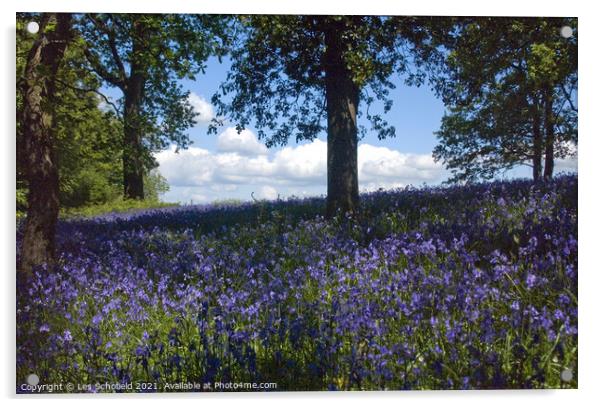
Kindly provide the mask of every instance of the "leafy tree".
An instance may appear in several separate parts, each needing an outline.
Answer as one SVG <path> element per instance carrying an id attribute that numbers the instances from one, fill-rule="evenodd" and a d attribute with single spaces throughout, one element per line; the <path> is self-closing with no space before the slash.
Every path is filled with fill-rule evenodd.
<path id="1" fill-rule="evenodd" d="M 56 117 L 59 124 L 58 155 L 60 182 L 60 202 L 62 207 L 77 207 L 93 203 L 97 204 L 114 200 L 122 196 L 123 185 L 122 172 L 122 125 L 112 112 L 102 110 L 97 107 L 98 99 L 89 94 L 80 96 L 80 103 L 89 99 L 90 105 L 77 112 L 72 120 L 68 120 L 72 111 L 67 112 L 69 105 L 63 102 L 56 108 L 62 113 Z"/>
<path id="2" fill-rule="evenodd" d="M 57 112 L 58 156 L 59 164 L 61 205 L 67 207 L 75 207 L 93 203 L 100 203 L 113 200 L 121 196 L 123 185 L 122 173 L 123 131 L 122 123 L 114 110 L 100 94 L 100 83 L 97 78 L 79 67 L 84 59 L 82 48 L 75 43 L 66 58 L 66 63 L 60 73 L 58 86 L 61 92 L 61 99 L 56 106 Z"/>
<path id="3" fill-rule="evenodd" d="M 54 145 L 59 177 L 59 201 L 61 207 L 74 207 L 113 200 L 121 196 L 123 187 L 121 157 L 123 126 L 99 92 L 100 84 L 95 76 L 79 68 L 84 57 L 81 49 L 73 40 L 63 55 L 63 61 L 55 76 L 54 121 Z M 22 82 L 28 53 L 34 42 L 35 36 L 27 33 L 25 26 L 30 21 L 40 21 L 41 17 L 39 13 L 18 13 L 17 18 L 17 54 L 16 63 L 18 83 Z M 27 210 L 27 198 L 28 184 L 26 174 L 27 164 L 24 152 L 24 140 L 19 119 L 17 126 L 17 210 L 23 212 Z M 17 113 L 20 118 L 23 111 L 23 94 L 18 86 L 17 91 Z"/>
<path id="4" fill-rule="evenodd" d="M 145 200 L 152 202 L 158 202 L 161 195 L 169 191 L 169 185 L 166 179 L 156 170 L 151 170 L 150 173 L 145 176 Z"/>
<path id="5" fill-rule="evenodd" d="M 124 96 L 117 102 L 124 128 L 123 149 L 123 178 L 124 194 L 126 198 L 144 199 L 143 179 L 145 173 L 155 164 L 151 152 L 165 148 L 170 142 L 184 148 L 188 146 L 190 140 L 184 131 L 194 124 L 195 114 L 187 99 L 188 94 L 177 81 L 183 78 L 193 79 L 196 74 L 204 70 L 204 63 L 210 55 L 222 55 L 226 52 L 225 41 L 228 26 L 226 17 L 214 15 L 189 15 L 101 14 L 87 14 L 77 18 L 81 41 L 90 70 L 109 86 L 119 89 Z"/>
<path id="6" fill-rule="evenodd" d="M 59 207 L 59 180 L 55 154 L 55 90 L 57 73 L 65 52 L 67 45 L 72 39 L 71 28 L 72 16 L 68 13 L 43 13 L 39 25 L 39 31 L 28 54 L 23 76 L 18 85 L 21 89 L 23 107 L 19 119 L 19 128 L 23 138 L 23 159 L 26 166 L 25 172 L 29 187 L 27 216 L 24 231 L 19 269 L 22 276 L 30 274 L 35 265 L 54 262 L 55 238 L 55 230 Z"/>
<path id="7" fill-rule="evenodd" d="M 367 117 L 380 138 L 395 136 L 395 130 L 380 115 L 370 113 L 368 108 L 376 99 L 383 103 L 385 112 L 391 109 L 392 102 L 388 93 L 395 87 L 389 79 L 395 74 L 408 74 L 408 80 L 418 82 L 422 79 L 418 73 L 410 71 L 409 58 L 420 52 L 420 46 L 428 37 L 422 19 L 406 17 L 350 16 L 241 16 L 242 29 L 232 54 L 232 69 L 221 89 L 212 99 L 218 109 L 218 116 L 226 116 L 235 121 L 240 130 L 254 121 L 259 136 L 269 146 L 286 144 L 293 135 L 297 141 L 315 139 L 322 131 L 327 130 L 328 166 L 327 215 L 333 215 L 337 210 L 356 211 L 358 207 L 357 147 L 359 134 L 365 133 L 366 129 L 358 128 L 357 121 L 361 101 L 365 104 Z M 215 132 L 222 121 L 217 118 L 210 130 Z"/>
<path id="8" fill-rule="evenodd" d="M 577 143 L 577 109 L 575 105 L 577 78 L 577 37 L 564 38 L 559 34 L 562 26 L 571 26 L 576 33 L 576 20 L 568 18 L 463 18 L 457 20 L 454 29 L 439 38 L 447 50 L 442 75 L 436 78 L 436 87 L 448 109 L 438 132 L 439 143 L 434 152 L 434 157 L 445 162 L 455 175 L 450 181 L 468 181 L 491 178 L 500 171 L 522 164 L 532 166 L 534 181 L 542 178 L 542 160 L 545 154 L 543 176 L 548 179 L 553 175 L 554 158 L 564 158 L 572 152 L 570 146 Z"/>

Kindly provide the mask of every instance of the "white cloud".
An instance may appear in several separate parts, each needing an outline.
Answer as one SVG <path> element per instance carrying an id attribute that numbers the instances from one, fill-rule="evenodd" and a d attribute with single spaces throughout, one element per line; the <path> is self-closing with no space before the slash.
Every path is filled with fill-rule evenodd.
<path id="1" fill-rule="evenodd" d="M 214 117 L 214 113 L 213 106 L 201 96 L 200 96 L 193 92 L 189 94 L 188 100 L 197 114 L 195 120 L 197 124 L 209 123 Z"/>
<path id="2" fill-rule="evenodd" d="M 234 128 L 228 128 L 218 138 L 218 151 L 214 152 L 194 146 L 176 153 L 174 147 L 156 154 L 160 172 L 168 181 L 172 189 L 167 198 L 184 202 L 209 202 L 214 200 L 235 198 L 249 200 L 251 192 L 255 192 L 258 198 L 271 199 L 293 195 L 299 196 L 325 194 L 327 182 L 327 143 L 318 139 L 308 143 L 289 146 L 270 152 L 260 143 L 251 131 L 245 130 L 240 138 L 235 138 L 238 134 Z M 441 165 L 434 163 L 430 155 L 402 153 L 391 148 L 362 144 L 358 147 L 358 165 L 360 190 L 370 190 L 396 188 L 410 184 L 437 183 L 444 179 L 445 171 Z"/>
<path id="3" fill-rule="evenodd" d="M 274 200 L 278 198 L 278 193 L 276 189 L 270 186 L 266 185 L 261 187 L 259 193 L 258 197 L 261 199 Z"/>
<path id="4" fill-rule="evenodd" d="M 170 148 L 154 155 L 160 165 L 159 170 L 161 174 L 167 179 L 170 185 L 183 186 L 200 186 L 210 184 L 212 181 L 215 168 L 213 162 L 215 157 L 207 150 L 193 147 L 177 152 L 174 145 Z"/>
<path id="5" fill-rule="evenodd" d="M 554 172 L 572 172 L 578 170 L 578 160 L 577 156 L 568 157 L 563 159 L 556 159 L 554 165 Z"/>
<path id="6" fill-rule="evenodd" d="M 568 141 L 564 141 L 566 142 L 562 142 L 560 147 L 566 151 L 567 157 L 562 159 L 556 158 L 554 164 L 554 172 L 572 172 L 578 170 L 578 147 L 576 143 Z"/>
<path id="7" fill-rule="evenodd" d="M 199 202 L 204 202 L 208 201 L 208 199 L 207 195 L 201 194 L 194 192 L 193 191 L 190 195 L 190 201 L 194 203 Z"/>
<path id="8" fill-rule="evenodd" d="M 275 166 L 275 175 L 288 181 L 306 184 L 318 182 L 326 182 L 327 171 L 327 143 L 318 139 L 310 143 L 294 146 L 288 146 L 276 152 L 273 162 Z"/>
<path id="9" fill-rule="evenodd" d="M 381 181 L 379 182 L 366 182 L 360 183 L 360 192 L 371 192 L 383 189 L 386 190 L 394 189 L 403 188 L 408 185 L 408 183 L 398 182 L 387 182 Z"/>
<path id="10" fill-rule="evenodd" d="M 232 152 L 250 156 L 259 155 L 264 155 L 268 153 L 267 147 L 259 141 L 255 135 L 250 130 L 246 129 L 238 133 L 235 127 L 228 127 L 225 131 L 218 135 L 217 144 L 218 150 L 224 152 Z"/>
<path id="11" fill-rule="evenodd" d="M 358 156 L 359 180 L 360 184 L 371 184 L 375 185 L 382 184 L 383 188 L 392 185 L 403 186 L 412 183 L 432 182 L 441 178 L 443 171 L 442 165 L 435 163 L 431 155 L 427 154 L 412 154 L 404 153 L 384 147 L 378 147 L 367 144 L 361 144 L 358 148 Z"/>

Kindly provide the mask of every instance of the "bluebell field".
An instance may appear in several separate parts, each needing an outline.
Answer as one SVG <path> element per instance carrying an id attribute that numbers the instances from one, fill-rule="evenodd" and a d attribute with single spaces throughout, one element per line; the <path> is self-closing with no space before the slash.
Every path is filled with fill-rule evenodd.
<path id="1" fill-rule="evenodd" d="M 229 206 L 189 206 L 58 222 L 59 265 L 54 269 L 38 269 L 33 279 L 17 286 L 17 392 L 29 373 L 38 374 L 41 383 L 113 383 L 152 382 L 161 384 L 179 382 L 277 382 L 277 390 L 561 388 L 577 388 L 577 175 L 564 175 L 542 184 L 521 180 L 452 187 L 410 188 L 361 195 L 362 211 L 358 221 L 341 215 L 332 221 L 323 219 L 324 198 L 296 199 Z M 569 380 L 560 374 L 567 369 L 573 373 Z M 18 228 L 17 253 L 22 238 Z"/>

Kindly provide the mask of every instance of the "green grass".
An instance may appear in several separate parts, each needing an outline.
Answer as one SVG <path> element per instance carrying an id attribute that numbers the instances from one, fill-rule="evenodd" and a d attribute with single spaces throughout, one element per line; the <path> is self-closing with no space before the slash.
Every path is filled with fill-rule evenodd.
<path id="1" fill-rule="evenodd" d="M 121 198 L 110 202 L 73 208 L 61 208 L 59 216 L 60 218 L 83 217 L 91 217 L 111 213 L 117 213 L 128 212 L 134 210 L 142 210 L 175 206 L 179 205 L 176 203 L 167 203 L 154 200 L 143 200 L 121 199 Z"/>

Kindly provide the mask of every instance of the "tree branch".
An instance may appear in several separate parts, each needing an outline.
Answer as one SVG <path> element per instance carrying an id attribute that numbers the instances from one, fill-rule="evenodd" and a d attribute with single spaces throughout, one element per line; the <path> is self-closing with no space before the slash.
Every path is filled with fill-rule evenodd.
<path id="1" fill-rule="evenodd" d="M 565 97 L 566 101 L 568 101 L 568 102 L 570 106 L 573 111 L 578 112 L 577 108 L 574 105 L 572 101 L 569 93 L 565 88 L 563 84 L 561 84 L 560 87 Z"/>
<path id="2" fill-rule="evenodd" d="M 127 76 L 123 62 L 120 57 L 118 51 L 116 43 L 115 34 L 114 30 L 113 30 L 102 21 L 97 19 L 91 14 L 87 14 L 88 18 L 93 22 L 94 26 L 107 35 L 109 47 L 114 61 L 117 67 L 119 74 L 120 80 L 125 83 Z"/>
<path id="3" fill-rule="evenodd" d="M 118 116 L 120 115 L 120 111 L 116 105 L 105 95 L 101 92 L 96 89 L 92 88 L 80 88 L 69 84 L 57 78 L 56 81 L 66 87 L 73 90 L 84 93 L 90 93 L 88 92 L 94 93 L 102 97 L 106 103 L 110 105 L 115 111 Z"/>
<path id="4" fill-rule="evenodd" d="M 83 50 L 87 61 L 88 61 L 93 72 L 112 85 L 119 88 L 123 90 L 125 86 L 125 82 L 117 78 L 108 71 L 102 65 L 99 61 L 97 56 L 90 51 L 86 46 Z"/>

